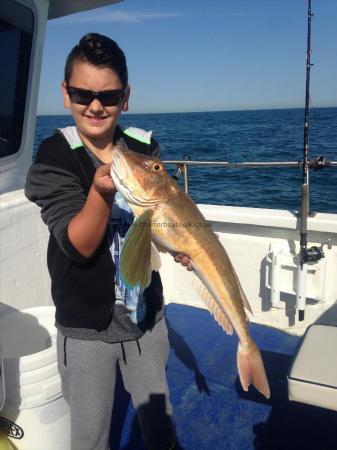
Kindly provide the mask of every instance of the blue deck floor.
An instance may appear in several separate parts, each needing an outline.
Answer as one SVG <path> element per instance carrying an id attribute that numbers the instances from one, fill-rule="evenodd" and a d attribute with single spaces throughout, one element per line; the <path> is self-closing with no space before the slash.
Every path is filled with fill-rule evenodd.
<path id="1" fill-rule="evenodd" d="M 242 389 L 238 379 L 236 363 L 237 340 L 236 336 L 227 336 L 217 324 L 207 311 L 180 305 L 168 305 L 166 313 L 171 350 L 167 369 L 171 400 L 174 407 L 174 414 L 180 446 L 186 450 L 249 450 L 253 449 L 270 450 L 337 450 L 337 413 L 310 406 L 288 401 L 286 377 L 292 355 L 298 342 L 298 338 L 268 327 L 251 324 L 250 331 L 261 351 L 271 389 L 271 399 L 267 401 L 253 388 L 246 394 Z M 111 438 L 112 450 L 144 450 L 134 409 L 127 394 L 118 382 Z"/>

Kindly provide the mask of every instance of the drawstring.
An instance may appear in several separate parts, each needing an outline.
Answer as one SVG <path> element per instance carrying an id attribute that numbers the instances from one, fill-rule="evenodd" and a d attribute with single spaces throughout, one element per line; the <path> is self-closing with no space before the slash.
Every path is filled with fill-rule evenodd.
<path id="1" fill-rule="evenodd" d="M 122 355 L 124 364 L 127 364 L 126 358 L 126 354 L 124 344 L 123 342 L 120 342 L 122 351 Z M 136 342 L 139 353 L 140 356 L 141 354 L 141 349 L 140 344 L 138 339 L 136 339 Z"/>
<path id="2" fill-rule="evenodd" d="M 122 341 L 121 343 L 122 353 L 124 364 L 127 364 L 126 359 L 126 355 L 124 345 Z"/>
<path id="3" fill-rule="evenodd" d="M 67 366 L 67 361 L 66 346 L 67 338 L 65 335 L 64 340 L 63 348 L 64 350 L 64 366 Z"/>

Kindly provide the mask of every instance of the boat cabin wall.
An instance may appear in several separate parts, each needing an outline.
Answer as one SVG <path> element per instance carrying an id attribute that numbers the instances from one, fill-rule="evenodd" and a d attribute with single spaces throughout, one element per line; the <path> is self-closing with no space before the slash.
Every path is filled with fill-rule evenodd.
<path id="1" fill-rule="evenodd" d="M 1 66 L 0 93 L 2 100 L 0 107 L 0 275 L 0 312 L 16 309 L 22 309 L 39 305 L 51 304 L 50 287 L 45 261 L 47 230 L 41 221 L 38 208 L 26 200 L 23 189 L 27 172 L 32 162 L 33 146 L 35 133 L 36 115 L 43 47 L 49 4 L 49 0 L 0 0 L 0 11 L 1 32 L 0 61 Z"/>
<path id="2" fill-rule="evenodd" d="M 0 108 L 0 195 L 23 187 L 28 169 L 32 161 L 33 148 L 35 131 L 38 94 L 44 38 L 48 12 L 49 0 L 0 0 L 0 20 L 2 25 L 0 36 L 0 61 L 2 73 L 0 83 L 0 93 L 2 100 Z"/>

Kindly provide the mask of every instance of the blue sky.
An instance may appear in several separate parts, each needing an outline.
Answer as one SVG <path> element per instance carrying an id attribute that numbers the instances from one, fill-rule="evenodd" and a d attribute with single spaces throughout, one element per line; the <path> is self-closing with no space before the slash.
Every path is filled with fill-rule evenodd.
<path id="1" fill-rule="evenodd" d="M 304 107 L 306 50 L 307 0 L 126 0 L 114 5 L 49 21 L 47 25 L 38 109 L 38 114 L 64 114 L 60 88 L 66 55 L 86 32 L 97 32 L 108 35 L 115 40 L 125 52 L 127 58 L 131 88 L 130 112 L 137 113 L 159 112 L 208 111 Z M 312 107 L 327 106 L 337 106 L 337 0 L 312 0 L 312 9 L 315 15 L 312 21 L 312 54 L 311 89 Z"/>

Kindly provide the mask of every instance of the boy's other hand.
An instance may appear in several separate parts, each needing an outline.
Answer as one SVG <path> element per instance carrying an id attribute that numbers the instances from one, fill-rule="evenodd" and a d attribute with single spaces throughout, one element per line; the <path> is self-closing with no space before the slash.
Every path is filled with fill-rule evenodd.
<path id="1" fill-rule="evenodd" d="M 175 262 L 182 264 L 188 271 L 193 271 L 193 266 L 191 262 L 191 260 L 189 256 L 183 253 L 172 253 L 172 255 L 174 258 Z M 219 239 L 219 234 L 217 233 L 215 233 L 216 237 Z"/>
<path id="2" fill-rule="evenodd" d="M 175 261 L 183 265 L 188 271 L 192 271 L 193 269 L 193 267 L 189 257 L 186 254 L 180 253 L 173 255 Z"/>

